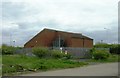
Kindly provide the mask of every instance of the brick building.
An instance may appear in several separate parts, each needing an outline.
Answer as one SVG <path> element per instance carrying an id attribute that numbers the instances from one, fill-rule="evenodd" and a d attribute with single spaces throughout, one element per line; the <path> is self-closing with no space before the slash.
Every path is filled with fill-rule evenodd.
<path id="1" fill-rule="evenodd" d="M 57 30 L 47 29 L 46 28 L 44 29 L 30 40 L 24 45 L 25 48 L 40 47 L 73 47 L 78 48 L 76 47 L 81 48 L 92 48 L 93 46 L 93 39 L 90 38 L 79 33 L 75 33 L 69 32 L 59 31 Z"/>

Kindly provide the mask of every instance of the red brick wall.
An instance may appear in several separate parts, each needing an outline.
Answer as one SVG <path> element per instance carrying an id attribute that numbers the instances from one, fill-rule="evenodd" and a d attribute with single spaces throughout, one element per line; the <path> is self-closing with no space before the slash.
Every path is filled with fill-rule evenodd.
<path id="1" fill-rule="evenodd" d="M 51 47 L 52 42 L 56 39 L 59 35 L 64 38 L 67 45 L 67 47 L 83 47 L 83 40 L 84 42 L 84 47 L 89 48 L 93 47 L 93 40 L 83 39 L 85 40 L 78 38 L 71 38 L 71 34 L 63 32 L 58 32 L 47 30 L 43 30 L 43 31 L 39 33 L 33 38 L 31 38 L 33 39 L 29 41 L 23 46 L 26 48 L 35 47 L 35 46 L 39 47 L 37 46 L 42 47 Z"/>
<path id="2" fill-rule="evenodd" d="M 84 47 L 91 48 L 93 47 L 93 40 L 84 39 Z"/>
<path id="3" fill-rule="evenodd" d="M 71 47 L 83 47 L 83 40 L 79 38 L 71 38 L 72 42 Z"/>
<path id="4" fill-rule="evenodd" d="M 81 47 L 92 48 L 93 46 L 93 40 L 87 39 L 74 38 L 71 39 L 72 41 L 71 47 Z"/>
<path id="5" fill-rule="evenodd" d="M 46 47 L 50 46 L 51 43 L 55 36 L 55 33 L 53 32 L 48 31 L 44 30 L 44 31 L 35 36 L 33 39 L 26 44 L 25 45 L 24 47 L 28 48 L 31 47 L 39 46 Z M 37 44 L 36 42 L 37 40 Z"/>

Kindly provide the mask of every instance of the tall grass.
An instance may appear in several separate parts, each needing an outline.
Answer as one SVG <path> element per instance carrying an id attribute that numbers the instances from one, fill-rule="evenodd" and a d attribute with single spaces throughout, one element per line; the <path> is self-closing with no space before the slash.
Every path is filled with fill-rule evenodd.
<path id="1" fill-rule="evenodd" d="M 3 58 L 3 67 L 2 74 L 5 75 L 9 73 L 12 73 L 10 74 L 18 72 L 33 71 L 37 71 L 37 70 L 41 71 L 53 69 L 64 68 L 70 68 L 77 67 L 85 65 L 87 65 L 87 63 L 80 62 L 76 62 L 68 60 L 54 59 L 41 59 L 37 57 L 30 57 L 22 55 L 10 55 L 12 56 L 8 55 L 4 55 Z"/>
<path id="2" fill-rule="evenodd" d="M 2 55 L 0 55 L 0 77 L 2 74 Z"/>

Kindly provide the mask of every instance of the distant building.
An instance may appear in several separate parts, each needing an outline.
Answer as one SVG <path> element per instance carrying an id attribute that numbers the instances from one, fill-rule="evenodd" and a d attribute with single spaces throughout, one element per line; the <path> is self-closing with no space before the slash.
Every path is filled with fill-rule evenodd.
<path id="1" fill-rule="evenodd" d="M 81 48 L 92 48 L 93 46 L 93 39 L 83 35 L 79 33 L 77 33 L 67 32 L 61 31 L 49 29 L 44 28 L 46 29 L 44 29 L 30 40 L 24 45 L 25 48 L 40 47 L 73 47 L 78 48 L 76 47 Z"/>

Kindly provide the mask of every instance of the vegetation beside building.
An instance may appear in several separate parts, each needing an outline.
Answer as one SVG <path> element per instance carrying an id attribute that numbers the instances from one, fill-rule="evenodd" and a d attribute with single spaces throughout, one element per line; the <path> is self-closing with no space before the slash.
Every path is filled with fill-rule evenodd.
<path id="1" fill-rule="evenodd" d="M 110 49 L 110 53 L 115 54 L 120 54 L 120 44 L 112 44 L 102 43 L 98 43 L 94 45 L 94 48 L 109 48 Z"/>
<path id="2" fill-rule="evenodd" d="M 16 55 L 14 51 L 19 48 L 15 47 L 13 47 L 5 45 L 4 46 L 3 48 L 2 46 L 2 51 L 1 53 L 5 52 L 4 53 L 2 57 L 2 74 L 5 75 L 15 75 L 19 73 L 21 74 L 22 73 L 30 72 L 43 71 L 56 69 L 60 69 L 71 68 L 78 67 L 82 66 L 87 65 L 92 62 L 106 63 L 107 62 L 118 62 L 118 59 L 120 59 L 120 56 L 117 54 L 119 54 L 119 50 L 115 50 L 117 51 L 113 53 L 112 54 L 107 52 L 106 50 L 97 50 L 94 48 L 90 51 L 92 51 L 91 53 L 94 58 L 90 59 L 89 60 L 89 61 L 80 62 L 82 61 L 80 59 L 76 59 L 80 61 L 75 61 L 70 54 L 61 53 L 61 51 L 57 50 L 50 50 L 53 52 L 48 52 L 50 51 L 46 48 L 33 48 L 33 53 L 37 56 L 26 56 L 25 54 L 23 55 L 17 54 Z M 112 45 L 116 47 L 118 46 L 114 45 Z M 96 46 L 97 45 L 93 46 L 96 47 Z M 101 44 L 100 45 L 101 47 Z M 98 45 L 97 46 L 98 48 Z"/>
<path id="3" fill-rule="evenodd" d="M 8 56 L 10 55 L 3 55 L 3 65 L 2 74 L 5 75 L 15 75 L 19 72 L 20 73 L 28 72 L 43 71 L 56 69 L 60 69 L 71 68 L 83 66 L 89 64 L 84 62 L 79 62 L 67 60 L 59 59 L 49 59 L 45 58 L 47 59 L 43 58 L 41 59 L 37 57 L 31 57 L 23 55 L 14 55 Z"/>

